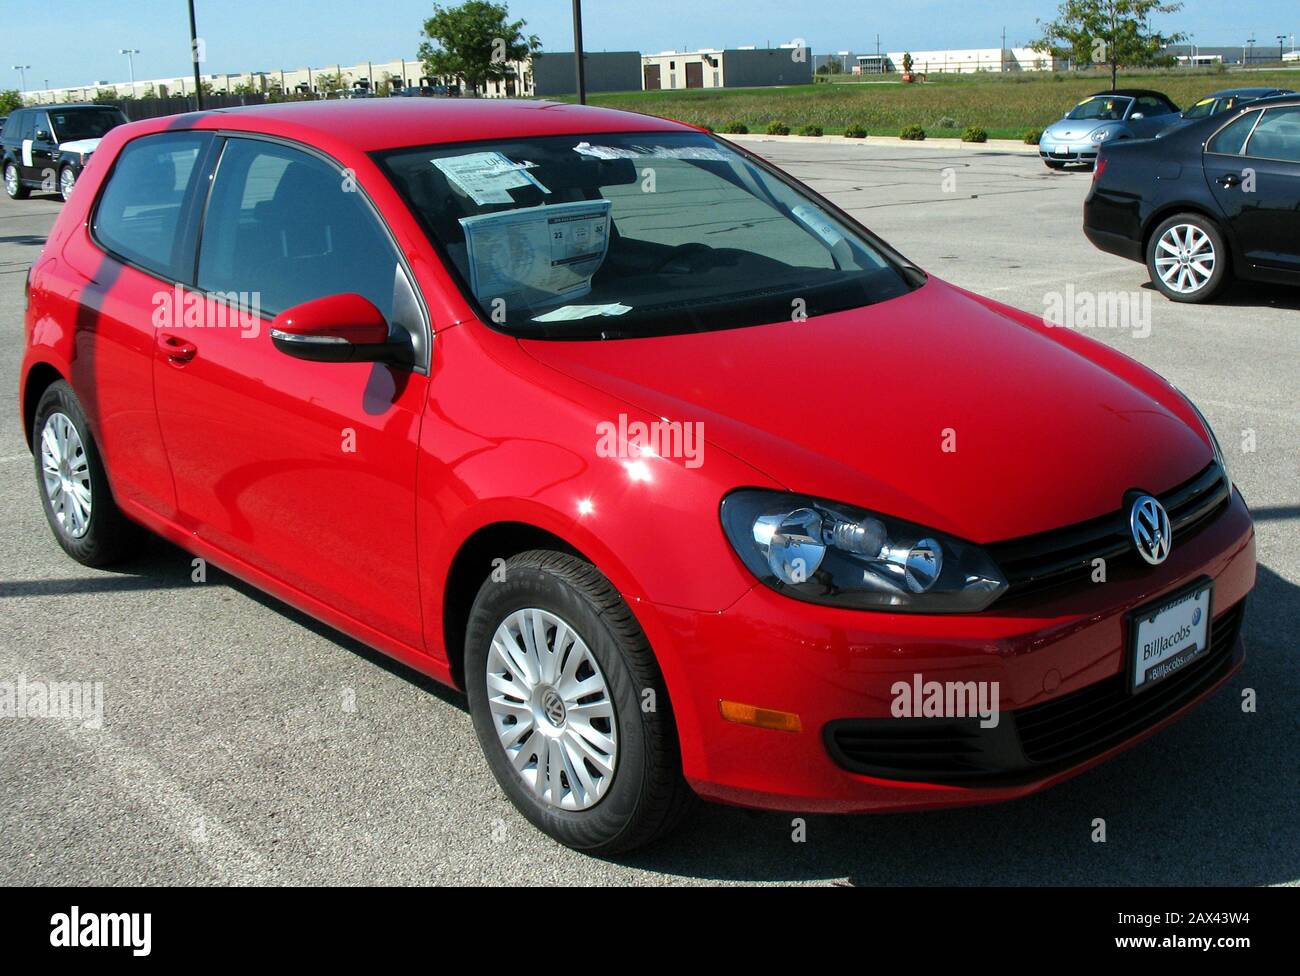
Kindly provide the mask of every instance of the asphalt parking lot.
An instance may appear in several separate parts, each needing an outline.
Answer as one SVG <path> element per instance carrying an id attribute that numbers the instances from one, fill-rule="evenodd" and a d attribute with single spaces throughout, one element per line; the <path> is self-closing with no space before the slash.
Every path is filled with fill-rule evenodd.
<path id="1" fill-rule="evenodd" d="M 41 718 L 0 720 L 0 884 L 784 883 L 925 884 L 1295 884 L 1300 878 L 1300 793 L 1297 789 L 1300 611 L 1300 290 L 1238 285 L 1210 307 L 1175 305 L 1148 286 L 1144 268 L 1092 249 L 1078 226 L 1089 175 L 1048 172 L 1033 155 L 906 147 L 752 141 L 744 143 L 813 185 L 934 275 L 1039 314 L 1054 296 L 1104 291 L 1150 298 L 1149 328 L 1091 329 L 1091 334 L 1158 370 L 1197 401 L 1219 433 L 1236 480 L 1257 517 L 1259 580 L 1246 626 L 1246 669 L 1191 717 L 1119 758 L 1046 793 L 1007 805 L 921 814 L 807 819 L 805 841 L 793 842 L 791 816 L 705 806 L 666 843 L 614 863 L 571 853 L 533 830 L 509 805 L 482 762 L 463 699 L 213 569 L 204 584 L 191 583 L 189 556 L 158 541 L 146 556 L 108 572 L 84 569 L 61 553 L 45 523 L 16 409 L 24 278 L 60 208 L 53 196 L 0 204 L 0 679 L 103 681 L 106 712 L 101 730 Z M 1095 818 L 1106 820 L 1106 843 L 1092 842 Z M 1240 707 L 1246 688 L 1256 691 L 1257 711 Z"/>

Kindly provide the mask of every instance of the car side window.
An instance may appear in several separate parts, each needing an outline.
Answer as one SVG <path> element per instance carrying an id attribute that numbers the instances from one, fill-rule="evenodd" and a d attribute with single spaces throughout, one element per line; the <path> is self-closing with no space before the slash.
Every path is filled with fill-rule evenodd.
<path id="1" fill-rule="evenodd" d="M 1137 98 L 1134 108 L 1134 113 L 1140 113 L 1145 117 L 1157 116 L 1167 114 L 1172 110 L 1171 106 L 1162 100 L 1153 96 L 1142 96 Z"/>
<path id="2" fill-rule="evenodd" d="M 364 198 L 340 170 L 311 154 L 265 140 L 230 138 L 222 152 L 203 225 L 197 283 L 204 291 L 238 295 L 242 302 L 253 302 L 267 318 L 305 301 L 341 293 L 357 293 L 370 301 L 392 321 L 396 280 L 406 280 L 393 245 Z"/>
<path id="3" fill-rule="evenodd" d="M 1259 116 L 1259 112 L 1248 112 L 1227 125 L 1211 138 L 1207 147 L 1208 152 L 1220 154 L 1237 155 L 1241 154 L 1246 141 Z"/>
<path id="4" fill-rule="evenodd" d="M 6 121 L 2 132 L 0 132 L 0 138 L 15 140 L 19 138 L 19 134 L 23 125 L 23 121 L 27 113 L 20 110 L 9 117 Z"/>
<path id="5" fill-rule="evenodd" d="M 1246 148 L 1246 155 L 1251 157 L 1300 162 L 1300 106 L 1288 106 L 1267 110 L 1249 138 Z"/>
<path id="6" fill-rule="evenodd" d="M 163 277 L 179 280 L 184 277 L 184 257 L 181 253 L 182 213 L 185 200 L 200 169 L 197 165 L 201 152 L 212 137 L 206 133 L 180 132 L 144 136 L 130 142 L 120 152 L 95 211 L 92 224 L 95 239 L 115 255 Z"/>

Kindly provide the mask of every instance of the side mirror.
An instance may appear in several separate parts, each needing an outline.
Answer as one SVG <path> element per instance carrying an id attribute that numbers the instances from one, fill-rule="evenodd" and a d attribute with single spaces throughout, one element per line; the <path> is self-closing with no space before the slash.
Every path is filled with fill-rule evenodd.
<path id="1" fill-rule="evenodd" d="M 413 363 L 413 350 L 408 337 L 390 338 L 388 323 L 375 305 L 358 294 L 344 293 L 312 300 L 292 307 L 275 316 L 271 324 L 270 334 L 275 347 L 284 354 L 300 359 L 318 362 L 384 362 L 406 365 Z"/>
<path id="2" fill-rule="evenodd" d="M 38 141 L 52 141 L 50 132 L 44 129 L 38 129 L 35 134 L 35 139 Z"/>
<path id="3" fill-rule="evenodd" d="M 1131 120 L 1139 120 L 1145 117 L 1144 113 L 1140 112 L 1135 112 L 1130 116 Z"/>

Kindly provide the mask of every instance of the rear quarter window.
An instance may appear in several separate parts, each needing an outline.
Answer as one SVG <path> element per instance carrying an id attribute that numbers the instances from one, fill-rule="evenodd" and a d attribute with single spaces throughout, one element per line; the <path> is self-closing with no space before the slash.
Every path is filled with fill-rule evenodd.
<path id="1" fill-rule="evenodd" d="M 1249 136 L 1259 116 L 1260 112 L 1250 112 L 1240 117 L 1221 129 L 1210 140 L 1207 147 L 1208 152 L 1221 154 L 1238 155 L 1242 153 L 1246 140 Z"/>
<path id="2" fill-rule="evenodd" d="M 200 168 L 197 163 L 212 136 L 201 133 L 166 133 L 138 138 L 124 146 L 115 162 L 97 206 L 93 220 L 93 233 L 99 244 L 116 256 L 166 278 L 183 280 L 181 245 L 183 210 Z"/>

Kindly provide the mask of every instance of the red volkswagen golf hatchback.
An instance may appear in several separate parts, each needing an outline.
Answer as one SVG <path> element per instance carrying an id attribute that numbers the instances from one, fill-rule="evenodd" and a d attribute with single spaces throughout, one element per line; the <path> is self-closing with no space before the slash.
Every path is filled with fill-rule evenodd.
<path id="1" fill-rule="evenodd" d="M 682 124 L 631 114 L 546 103 L 392 100 L 218 111 L 120 126 L 105 137 L 30 274 L 20 405 L 47 519 L 64 550 L 88 566 L 126 558 L 146 528 L 424 673 L 463 689 L 486 759 L 502 788 L 533 823 L 568 846 L 605 854 L 645 843 L 674 825 L 693 797 L 780 810 L 857 812 L 1006 800 L 1043 788 L 1111 756 L 1199 703 L 1242 664 L 1242 611 L 1255 574 L 1252 520 L 1197 409 L 1163 379 L 1109 348 L 929 276 L 827 201 L 743 150 Z"/>

